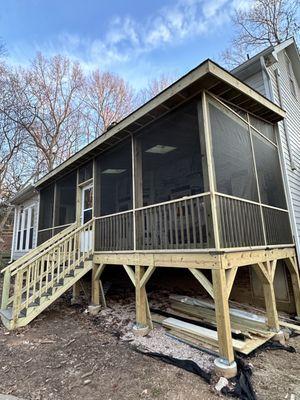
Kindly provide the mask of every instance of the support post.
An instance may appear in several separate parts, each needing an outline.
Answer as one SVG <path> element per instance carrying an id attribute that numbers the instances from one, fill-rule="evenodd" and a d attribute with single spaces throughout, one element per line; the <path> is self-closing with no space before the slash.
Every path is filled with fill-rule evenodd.
<path id="1" fill-rule="evenodd" d="M 11 272 L 9 269 L 5 271 L 4 276 L 3 287 L 2 294 L 1 309 L 6 309 L 9 297 L 10 287 L 11 276 Z"/>
<path id="2" fill-rule="evenodd" d="M 105 267 L 105 264 L 94 264 L 92 272 L 91 293 L 91 303 L 89 307 L 89 312 L 93 315 L 97 315 L 100 310 L 102 306 L 105 307 L 106 303 L 104 294 L 101 281 L 100 282 L 100 277 Z"/>
<path id="3" fill-rule="evenodd" d="M 145 267 L 139 266 L 135 266 L 135 279 L 136 301 L 136 320 L 135 333 L 142 335 L 146 335 L 149 331 L 147 315 L 148 314 L 147 305 L 147 296 L 145 286 L 141 284 L 142 279 L 145 272 Z"/>
<path id="4" fill-rule="evenodd" d="M 214 294 L 215 308 L 217 327 L 218 337 L 219 353 L 225 365 L 231 365 L 234 361 L 234 355 L 232 342 L 231 329 L 229 309 L 225 269 L 213 269 L 212 272 Z"/>
<path id="5" fill-rule="evenodd" d="M 278 316 L 276 304 L 276 301 L 272 277 L 268 273 L 267 265 L 266 267 L 262 262 L 254 267 L 254 269 L 263 286 L 264 297 L 267 316 L 267 324 L 270 329 L 276 332 L 280 331 Z"/>
<path id="6" fill-rule="evenodd" d="M 73 305 L 80 304 L 80 297 L 81 287 L 80 280 L 79 280 L 73 285 L 72 289 L 72 293 L 71 304 Z"/>
<path id="7" fill-rule="evenodd" d="M 296 314 L 299 320 L 300 316 L 300 280 L 298 267 L 296 259 L 296 257 L 292 257 L 294 258 L 289 258 L 285 260 L 286 265 L 289 270 L 291 277 L 292 284 L 295 303 L 296 313 Z"/>

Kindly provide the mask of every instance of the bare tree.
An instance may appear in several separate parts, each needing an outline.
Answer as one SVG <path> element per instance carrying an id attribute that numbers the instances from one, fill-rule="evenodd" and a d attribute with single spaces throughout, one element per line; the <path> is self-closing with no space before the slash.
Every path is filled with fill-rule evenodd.
<path id="1" fill-rule="evenodd" d="M 232 17 L 232 21 L 236 30 L 235 36 L 230 47 L 221 56 L 229 68 L 235 66 L 246 60 L 247 56 L 267 46 L 276 45 L 293 36 L 297 37 L 299 34 L 299 10 L 300 0 L 252 0 L 248 9 L 236 9 Z"/>
<path id="2" fill-rule="evenodd" d="M 137 101 L 139 105 L 141 105 L 148 101 L 165 89 L 175 81 L 175 77 L 171 75 L 163 74 L 162 74 L 156 78 L 149 80 L 147 86 L 141 90 L 138 94 L 138 99 Z"/>
<path id="3" fill-rule="evenodd" d="M 122 78 L 115 74 L 108 72 L 101 72 L 98 70 L 94 70 L 86 79 L 86 81 L 83 95 L 85 106 L 85 118 L 82 119 L 85 121 L 85 129 L 91 139 L 95 138 L 108 129 L 111 124 L 118 122 L 134 110 L 134 93 L 132 89 Z"/>
<path id="4" fill-rule="evenodd" d="M 79 121 L 82 105 L 79 94 L 83 84 L 83 76 L 79 65 L 60 55 L 48 59 L 39 53 L 29 68 L 20 69 L 10 75 L 7 96 L 10 101 L 6 103 L 6 107 L 2 107 L 0 111 L 18 127 L 26 135 L 27 141 L 26 152 L 32 151 L 41 172 L 47 172 L 66 159 L 77 149 L 79 136 L 83 134 Z"/>

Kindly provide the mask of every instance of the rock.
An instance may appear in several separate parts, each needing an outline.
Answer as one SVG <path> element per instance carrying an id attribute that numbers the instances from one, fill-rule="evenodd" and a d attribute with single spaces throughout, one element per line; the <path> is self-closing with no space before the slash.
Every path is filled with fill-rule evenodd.
<path id="1" fill-rule="evenodd" d="M 223 377 L 220 377 L 220 378 L 215 386 L 216 391 L 221 392 L 222 388 L 228 385 L 228 383 L 229 383 L 227 379 Z"/>

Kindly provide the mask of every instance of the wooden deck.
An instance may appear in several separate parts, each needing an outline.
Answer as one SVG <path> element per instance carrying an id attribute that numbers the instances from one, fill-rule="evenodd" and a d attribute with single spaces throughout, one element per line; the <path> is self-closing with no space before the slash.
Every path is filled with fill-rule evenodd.
<path id="1" fill-rule="evenodd" d="M 146 285 L 156 268 L 162 268 L 167 267 L 188 269 L 200 284 L 213 299 L 215 303 L 217 327 L 218 331 L 220 356 L 230 364 L 234 361 L 234 354 L 232 342 L 228 300 L 233 286 L 238 269 L 247 266 L 253 268 L 263 285 L 268 326 L 271 332 L 279 332 L 280 329 L 273 283 L 278 260 L 283 260 L 290 272 L 297 315 L 300 316 L 300 281 L 296 255 L 294 245 L 289 247 L 256 249 L 252 250 L 222 251 L 190 251 L 120 252 L 93 252 L 94 271 L 92 287 L 94 304 L 100 304 L 99 280 L 106 265 L 123 266 L 136 290 L 136 322 L 138 326 L 144 329 L 152 326 L 151 315 L 149 309 L 146 290 Z M 211 270 L 211 280 L 201 270 Z"/>

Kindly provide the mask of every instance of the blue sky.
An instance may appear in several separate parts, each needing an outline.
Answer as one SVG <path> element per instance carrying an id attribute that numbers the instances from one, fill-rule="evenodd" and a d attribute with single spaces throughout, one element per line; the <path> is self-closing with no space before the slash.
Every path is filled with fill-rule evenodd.
<path id="1" fill-rule="evenodd" d="M 7 59 L 14 64 L 26 64 L 38 50 L 49 56 L 58 53 L 65 54 L 75 60 L 79 60 L 86 70 L 97 68 L 117 72 L 137 88 L 143 87 L 151 78 L 161 74 L 180 76 L 208 57 L 218 61 L 220 52 L 228 46 L 232 33 L 230 15 L 235 7 L 246 7 L 248 0 L 130 0 L 1 0 L 0 5 L 0 35 L 5 42 L 9 54 Z"/>

